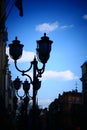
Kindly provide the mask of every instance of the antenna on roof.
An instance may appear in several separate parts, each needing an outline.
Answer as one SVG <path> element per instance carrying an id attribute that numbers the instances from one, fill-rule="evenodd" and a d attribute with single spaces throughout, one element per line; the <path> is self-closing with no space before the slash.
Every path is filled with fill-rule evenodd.
<path id="1" fill-rule="evenodd" d="M 75 83 L 76 87 L 75 91 L 78 92 L 77 87 L 78 83 L 77 85 L 77 82 Z"/>

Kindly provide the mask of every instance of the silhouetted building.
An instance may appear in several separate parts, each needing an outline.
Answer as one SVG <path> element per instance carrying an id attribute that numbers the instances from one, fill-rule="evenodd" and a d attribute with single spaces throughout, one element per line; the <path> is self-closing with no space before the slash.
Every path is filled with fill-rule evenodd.
<path id="1" fill-rule="evenodd" d="M 87 116 L 87 62 L 84 62 L 81 67 L 82 71 L 82 75 L 81 79 L 82 83 L 82 92 L 83 106 L 84 112 Z"/>
<path id="2" fill-rule="evenodd" d="M 82 93 L 77 91 L 78 90 L 71 90 L 73 91 L 65 92 L 63 93 L 62 98 L 63 111 L 69 113 L 71 111 L 72 105 L 82 105 Z"/>
<path id="3" fill-rule="evenodd" d="M 11 80 L 11 72 L 9 70 L 8 57 L 6 53 L 6 43 L 8 38 L 6 37 L 8 37 L 7 34 L 7 30 L 5 25 L 6 19 L 6 0 L 0 0 L 0 95 L 1 99 L 0 101 L 4 103 L 3 104 L 6 109 L 8 109 L 9 105 L 11 105 L 12 101 L 12 95 L 11 91 L 12 93 Z"/>
<path id="4" fill-rule="evenodd" d="M 82 118 L 81 119 L 82 115 L 82 93 L 78 92 L 77 89 L 72 91 L 67 92 L 63 92 L 63 93 L 61 96 L 60 93 L 58 99 L 55 99 L 54 102 L 52 102 L 49 106 L 49 110 L 52 116 L 55 116 L 51 118 L 54 118 L 57 123 L 56 124 L 54 123 L 55 125 L 53 126 L 62 127 L 64 129 L 68 129 L 69 127 L 69 129 L 73 128 L 73 129 L 78 126 L 80 126 Z"/>
<path id="5" fill-rule="evenodd" d="M 5 54 L 6 50 L 6 41 L 4 40 L 5 28 L 5 0 L 1 0 L 0 3 L 0 96 L 2 96 L 3 95 L 4 97 L 4 91 L 3 90 L 5 86 L 5 68 L 6 64 L 4 63 L 6 63 L 5 59 L 6 61 L 6 52 Z"/>
<path id="6" fill-rule="evenodd" d="M 82 77 L 80 79 L 82 82 L 82 95 L 83 107 L 83 111 L 82 124 L 82 129 L 87 129 L 87 125 L 85 120 L 87 120 L 87 62 L 85 62 L 81 65 L 82 73 Z"/>

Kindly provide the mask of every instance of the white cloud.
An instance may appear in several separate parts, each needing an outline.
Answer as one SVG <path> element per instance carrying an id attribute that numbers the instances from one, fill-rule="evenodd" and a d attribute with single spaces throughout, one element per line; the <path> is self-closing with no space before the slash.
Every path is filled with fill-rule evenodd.
<path id="1" fill-rule="evenodd" d="M 83 19 L 87 20 L 87 14 L 85 14 L 81 17 L 83 17 Z"/>
<path id="2" fill-rule="evenodd" d="M 51 79 L 56 79 L 60 81 L 66 81 L 71 80 L 78 79 L 78 76 L 75 76 L 75 74 L 69 70 L 64 71 L 60 71 L 60 72 L 49 70 L 51 71 L 46 71 L 44 72 L 42 77 L 44 78 L 42 79 L 46 79 L 45 80 L 50 78 Z"/>
<path id="3" fill-rule="evenodd" d="M 72 24 L 70 25 L 66 25 L 60 26 L 61 29 L 65 29 L 74 27 L 74 25 Z"/>
<path id="4" fill-rule="evenodd" d="M 68 25 L 64 25 L 60 26 L 59 25 L 57 21 L 51 24 L 49 23 L 43 23 L 36 26 L 36 30 L 42 32 L 47 32 L 48 33 L 53 31 L 57 29 L 57 28 L 64 29 L 73 28 L 75 26 L 72 24 Z"/>
<path id="5" fill-rule="evenodd" d="M 51 79 L 49 80 L 55 80 L 55 79 L 59 81 L 68 81 L 78 79 L 80 78 L 74 74 L 74 73 L 69 70 L 62 71 L 58 72 L 59 71 L 48 70 L 50 71 L 46 71 L 42 74 L 42 78 L 40 79 L 45 80 Z M 32 72 L 27 72 L 27 74 L 29 74 L 32 78 Z"/>
<path id="6" fill-rule="evenodd" d="M 33 52 L 23 51 L 23 55 L 22 56 L 18 61 L 19 62 L 23 62 L 32 61 L 34 57 L 35 53 Z M 6 53 L 9 57 L 9 60 L 12 61 L 12 60 L 9 55 L 9 48 L 6 48 Z"/>
<path id="7" fill-rule="evenodd" d="M 49 23 L 44 23 L 36 26 L 36 30 L 42 32 L 50 32 L 56 30 L 58 27 L 58 22 L 55 22 L 51 24 Z"/>

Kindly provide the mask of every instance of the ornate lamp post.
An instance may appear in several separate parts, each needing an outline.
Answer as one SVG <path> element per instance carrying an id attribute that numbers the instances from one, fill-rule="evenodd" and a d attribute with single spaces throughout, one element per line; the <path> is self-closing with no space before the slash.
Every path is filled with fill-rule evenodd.
<path id="1" fill-rule="evenodd" d="M 20 70 L 17 65 L 17 61 L 20 57 L 21 59 L 23 48 L 24 45 L 20 44 L 20 42 L 17 38 L 16 36 L 16 39 L 12 41 L 12 44 L 9 44 L 9 53 L 11 57 L 14 61 L 15 66 L 18 71 L 22 73 L 21 74 L 24 76 L 27 76 L 29 79 L 29 84 L 26 84 L 25 86 L 24 84 L 24 89 L 26 96 L 29 89 L 29 87 L 28 89 L 30 83 L 31 85 L 32 83 L 33 88 L 33 97 L 32 95 L 33 103 L 33 130 L 35 130 L 35 113 L 36 99 L 36 95 L 38 90 L 39 90 L 41 83 L 41 81 L 39 79 L 42 75 L 45 70 L 45 65 L 47 62 L 50 56 L 51 46 L 51 44 L 54 42 L 48 39 L 50 38 L 46 36 L 46 34 L 45 32 L 43 38 L 42 36 L 40 40 L 37 40 L 36 56 L 34 56 L 34 58 L 30 65 L 30 67 L 26 70 Z M 29 77 L 31 76 L 26 73 L 26 72 L 30 71 L 33 66 L 33 78 Z M 42 68 L 39 68 L 38 65 L 38 61 L 42 63 Z M 19 87 L 17 86 L 20 86 L 20 81 L 16 87 L 18 87 L 17 89 L 19 89 Z"/>

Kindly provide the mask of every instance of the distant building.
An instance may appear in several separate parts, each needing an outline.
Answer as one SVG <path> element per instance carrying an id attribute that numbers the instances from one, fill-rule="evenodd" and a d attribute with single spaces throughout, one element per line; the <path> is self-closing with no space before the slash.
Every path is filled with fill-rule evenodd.
<path id="1" fill-rule="evenodd" d="M 70 113 L 71 109 L 73 105 L 82 105 L 82 93 L 77 91 L 77 89 L 75 90 L 69 91 L 67 92 L 63 92 L 62 96 L 60 93 L 58 99 L 55 99 L 54 102 L 52 102 L 49 106 L 49 107 L 57 105 L 58 109 L 58 110 L 62 110 L 64 112 Z"/>
<path id="2" fill-rule="evenodd" d="M 82 105 L 82 93 L 77 91 L 77 90 L 78 89 L 67 92 L 64 92 L 62 96 L 62 103 L 63 111 L 68 113 L 71 112 L 72 106 L 78 105 Z"/>
<path id="3" fill-rule="evenodd" d="M 83 105 L 83 109 L 86 116 L 87 116 L 87 62 L 84 62 L 81 66 L 82 72 L 82 76 L 80 80 L 82 81 L 82 93 Z"/>
<path id="4" fill-rule="evenodd" d="M 54 102 L 52 102 L 49 106 L 49 110 L 52 114 L 53 117 L 53 114 L 55 118 L 56 117 L 58 121 L 56 125 L 58 125 L 58 122 L 60 127 L 60 124 L 62 128 L 63 127 L 67 129 L 70 128 L 68 129 L 75 128 L 77 125 L 78 127 L 81 123 L 82 117 L 81 119 L 82 115 L 82 93 L 77 91 L 77 89 L 72 91 L 67 92 L 63 92 L 63 93 L 61 96 L 60 93 L 58 99 L 55 99 Z"/>

